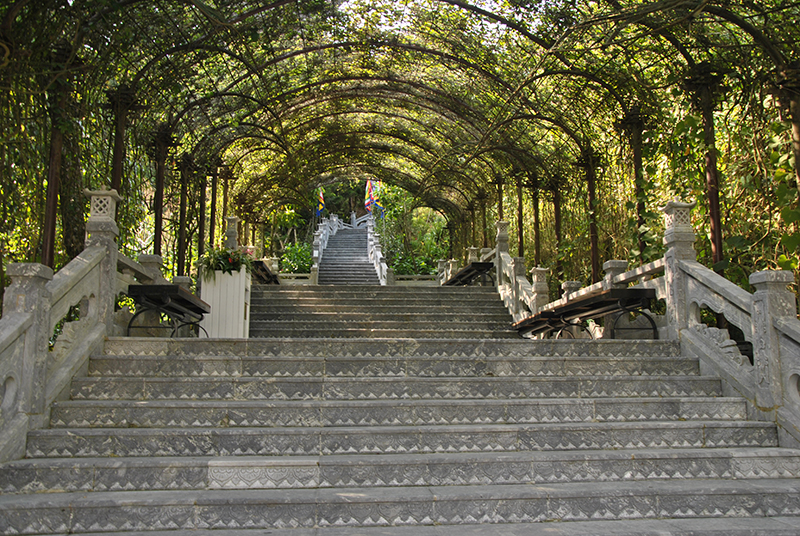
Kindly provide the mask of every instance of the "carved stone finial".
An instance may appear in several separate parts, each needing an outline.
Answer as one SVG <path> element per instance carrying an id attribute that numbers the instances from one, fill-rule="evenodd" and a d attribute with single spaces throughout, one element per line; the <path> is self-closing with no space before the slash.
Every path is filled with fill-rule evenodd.
<path id="1" fill-rule="evenodd" d="M 659 209 L 664 215 L 666 229 L 676 229 L 680 227 L 682 232 L 687 226 L 689 231 L 692 231 L 691 220 L 691 210 L 696 206 L 697 202 L 695 201 L 688 203 L 679 202 L 675 200 L 669 200 L 665 206 Z"/>
<path id="2" fill-rule="evenodd" d="M 227 219 L 227 227 L 225 233 L 225 248 L 230 249 L 236 249 L 238 246 L 238 222 L 241 220 L 235 216 L 230 216 L 225 219 Z"/>
<path id="3" fill-rule="evenodd" d="M 116 190 L 109 190 L 104 186 L 99 190 L 92 190 L 84 189 L 84 195 L 90 199 L 90 219 L 98 219 L 114 221 L 116 216 L 116 206 L 121 199 Z"/>

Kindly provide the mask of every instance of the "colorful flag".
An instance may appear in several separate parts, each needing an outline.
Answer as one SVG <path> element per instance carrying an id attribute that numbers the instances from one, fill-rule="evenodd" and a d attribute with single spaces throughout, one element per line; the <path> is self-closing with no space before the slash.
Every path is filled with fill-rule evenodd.
<path id="1" fill-rule="evenodd" d="M 382 219 L 385 215 L 384 208 L 380 200 L 380 196 L 382 192 L 383 187 L 382 186 L 382 181 L 378 181 L 377 185 L 374 186 L 373 191 L 373 205 L 377 210 Z"/>
<path id="2" fill-rule="evenodd" d="M 321 186 L 319 189 L 319 194 L 316 212 L 317 217 L 320 217 L 322 213 L 325 208 L 324 195 L 324 190 Z"/>
<path id="3" fill-rule="evenodd" d="M 373 204 L 375 203 L 374 190 L 374 185 L 372 180 L 368 180 L 366 184 L 365 199 L 364 204 L 366 211 L 372 212 Z"/>

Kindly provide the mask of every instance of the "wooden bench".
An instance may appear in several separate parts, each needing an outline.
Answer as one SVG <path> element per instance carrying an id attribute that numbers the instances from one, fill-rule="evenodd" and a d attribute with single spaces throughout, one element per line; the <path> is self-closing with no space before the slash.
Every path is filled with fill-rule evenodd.
<path id="1" fill-rule="evenodd" d="M 169 320 L 172 326 L 170 337 L 174 337 L 180 328 L 186 326 L 197 326 L 198 330 L 204 330 L 199 324 L 205 314 L 210 313 L 210 306 L 188 290 L 176 284 L 155 284 L 151 285 L 133 285 L 129 287 L 128 296 L 133 299 L 137 306 L 136 312 L 127 325 L 127 333 L 130 337 L 131 329 L 164 328 L 162 324 L 138 326 L 133 325 L 135 319 L 146 312 L 154 312 L 165 315 Z"/>
<path id="2" fill-rule="evenodd" d="M 656 298 L 655 289 L 629 288 L 622 289 L 609 289 L 596 293 L 577 297 L 551 309 L 542 311 L 530 317 L 517 322 L 513 326 L 521 334 L 531 334 L 535 335 L 544 334 L 557 330 L 556 338 L 568 327 L 575 326 L 587 330 L 586 320 L 600 318 L 617 313 L 638 312 L 648 320 L 652 329 L 653 339 L 658 339 L 658 332 L 653 318 L 640 310 L 649 307 L 651 300 Z M 615 338 L 615 328 L 617 319 L 622 315 L 616 315 L 606 327 L 607 332 L 610 338 Z"/>
<path id="3" fill-rule="evenodd" d="M 487 274 L 491 276 L 491 272 L 494 268 L 494 262 L 473 262 L 460 270 L 447 281 L 443 285 L 450 286 L 460 286 L 467 285 L 473 282 L 474 280 Z"/>

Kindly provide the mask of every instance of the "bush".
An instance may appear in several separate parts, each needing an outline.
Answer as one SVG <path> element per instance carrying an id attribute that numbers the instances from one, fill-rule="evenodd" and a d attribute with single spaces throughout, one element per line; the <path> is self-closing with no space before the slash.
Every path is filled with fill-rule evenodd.
<path id="1" fill-rule="evenodd" d="M 406 254 L 402 254 L 396 256 L 392 263 L 392 267 L 396 275 L 418 275 L 435 274 L 437 271 L 437 261 L 421 256 L 417 256 Z"/>
<path id="2" fill-rule="evenodd" d="M 291 244 L 286 246 L 281 259 L 281 271 L 289 273 L 310 273 L 312 265 L 312 249 L 311 244 L 301 243 Z"/>

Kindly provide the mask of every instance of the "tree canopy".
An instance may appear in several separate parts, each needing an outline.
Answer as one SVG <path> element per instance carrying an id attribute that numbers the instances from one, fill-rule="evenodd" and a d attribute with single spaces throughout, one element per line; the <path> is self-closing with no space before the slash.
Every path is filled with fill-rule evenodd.
<path id="1" fill-rule="evenodd" d="M 753 270 L 774 267 L 797 270 L 800 129 L 800 8 L 795 1 L 703 0 L 276 0 L 268 3 L 249 0 L 8 0 L 0 9 L 0 181 L 3 216 L 0 239 L 3 262 L 44 260 L 57 266 L 76 254 L 82 241 L 83 188 L 117 187 L 125 200 L 119 217 L 124 251 L 151 253 L 154 249 L 170 258 L 189 254 L 214 239 L 205 222 L 220 229 L 222 213 L 241 216 L 249 232 L 274 236 L 288 212 L 311 222 L 318 188 L 376 179 L 407 193 L 410 209 L 427 206 L 445 217 L 452 250 L 491 243 L 495 219 L 511 219 L 515 250 L 571 279 L 596 280 L 599 258 L 651 259 L 660 254 L 658 206 L 671 197 L 699 199 L 700 258 L 736 279 Z M 48 259 L 48 226 L 52 226 L 53 257 Z M 186 271 L 191 262 L 175 261 L 174 271 Z"/>

